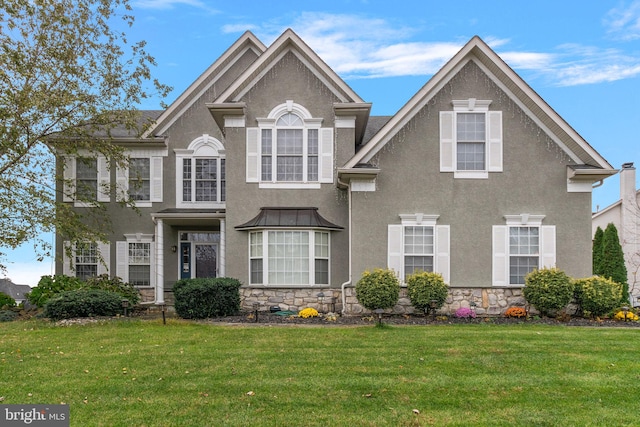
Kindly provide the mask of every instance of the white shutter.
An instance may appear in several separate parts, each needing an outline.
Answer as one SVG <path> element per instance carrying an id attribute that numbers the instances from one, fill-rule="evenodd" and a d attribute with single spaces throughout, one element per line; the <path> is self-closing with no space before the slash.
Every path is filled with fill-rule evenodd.
<path id="1" fill-rule="evenodd" d="M 321 128 L 319 134 L 320 139 L 319 144 L 319 182 L 324 183 L 333 183 L 334 179 L 333 154 L 334 153 L 333 144 L 333 128 Z"/>
<path id="2" fill-rule="evenodd" d="M 541 264 L 541 268 L 551 268 L 556 266 L 556 226 L 540 226 L 541 236 L 540 242 Z"/>
<path id="3" fill-rule="evenodd" d="M 106 243 L 98 242 L 97 245 L 97 249 L 103 261 L 99 261 L 97 268 L 97 274 L 100 275 L 109 273 L 110 265 L 110 243 Z"/>
<path id="4" fill-rule="evenodd" d="M 107 159 L 103 156 L 99 156 L 97 159 L 98 187 L 97 192 L 97 200 L 101 202 L 110 202 L 110 171 L 107 163 Z"/>
<path id="5" fill-rule="evenodd" d="M 150 202 L 163 202 L 163 172 L 162 168 L 163 158 L 161 157 L 151 157 L 150 162 Z"/>
<path id="6" fill-rule="evenodd" d="M 75 198 L 75 189 L 76 167 L 76 157 L 64 157 L 63 160 L 64 164 L 63 165 L 63 202 L 72 202 Z"/>
<path id="7" fill-rule="evenodd" d="M 128 182 L 129 170 L 128 165 L 124 167 L 117 165 L 116 168 L 116 201 L 124 201 L 128 200 Z"/>
<path id="8" fill-rule="evenodd" d="M 455 152 L 456 148 L 455 143 L 454 112 L 450 111 L 440 111 L 440 172 L 453 172 L 455 169 Z"/>
<path id="9" fill-rule="evenodd" d="M 487 157 L 488 161 L 487 170 L 490 172 L 503 172 L 503 160 L 502 115 L 502 111 L 489 111 L 487 114 Z"/>
<path id="10" fill-rule="evenodd" d="M 155 287 L 156 281 L 156 256 L 155 249 L 156 245 L 155 242 L 151 242 L 150 245 L 150 286 Z"/>
<path id="11" fill-rule="evenodd" d="M 128 282 L 128 242 L 124 241 L 116 241 L 116 276 L 121 278 L 123 282 Z"/>
<path id="12" fill-rule="evenodd" d="M 63 266 L 62 271 L 63 275 L 68 276 L 75 276 L 73 269 L 75 268 L 73 260 L 75 250 L 71 251 L 72 260 L 67 253 L 68 248 L 71 247 L 71 242 L 67 241 L 63 241 Z"/>
<path id="13" fill-rule="evenodd" d="M 404 280 L 404 269 L 403 246 L 403 226 L 398 224 L 388 224 L 388 256 L 387 267 L 390 269 L 395 271 L 399 279 L 402 281 Z"/>
<path id="14" fill-rule="evenodd" d="M 492 282 L 493 286 L 505 286 L 509 284 L 509 255 L 508 251 L 509 245 L 508 237 L 509 235 L 507 226 L 493 226 L 492 245 Z"/>
<path id="15" fill-rule="evenodd" d="M 435 227 L 435 236 L 436 234 L 434 253 L 435 251 L 435 271 L 443 276 L 445 283 L 450 284 L 450 225 L 440 225 Z"/>
<path id="16" fill-rule="evenodd" d="M 260 128 L 247 128 L 246 147 L 246 182 L 260 182 L 260 153 L 261 155 L 259 135 Z"/>

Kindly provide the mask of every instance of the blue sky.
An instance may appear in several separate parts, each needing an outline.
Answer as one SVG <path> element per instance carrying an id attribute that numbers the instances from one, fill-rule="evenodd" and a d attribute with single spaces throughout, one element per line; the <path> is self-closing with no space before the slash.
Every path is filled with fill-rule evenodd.
<path id="1" fill-rule="evenodd" d="M 635 162 L 640 169 L 640 137 L 636 129 L 640 124 L 640 0 L 587 2 L 571 0 L 507 1 L 444 1 L 308 0 L 299 2 L 281 1 L 131 0 L 135 25 L 126 31 L 130 40 L 147 40 L 147 51 L 158 61 L 153 76 L 175 89 L 164 102 L 172 102 L 246 30 L 250 30 L 268 47 L 286 28 L 291 28 L 366 101 L 373 103 L 372 115 L 393 115 L 448 60 L 474 35 L 480 36 L 561 116 L 616 168 L 627 162 Z M 52 274 L 52 262 L 38 263 L 27 245 L 9 254 L 8 275 L 14 282 L 35 285 L 41 274 Z M 619 199 L 619 181 L 615 175 L 593 192 L 593 209 L 604 208 Z M 140 108 L 159 109 L 159 100 L 151 100 Z"/>

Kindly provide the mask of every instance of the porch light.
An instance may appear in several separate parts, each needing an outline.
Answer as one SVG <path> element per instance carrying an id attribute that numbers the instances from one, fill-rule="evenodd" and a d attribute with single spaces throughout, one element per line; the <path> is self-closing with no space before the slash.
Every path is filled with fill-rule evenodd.
<path id="1" fill-rule="evenodd" d="M 174 253 L 178 252 L 177 251 L 177 247 L 178 246 L 175 245 L 171 246 L 171 251 Z"/>

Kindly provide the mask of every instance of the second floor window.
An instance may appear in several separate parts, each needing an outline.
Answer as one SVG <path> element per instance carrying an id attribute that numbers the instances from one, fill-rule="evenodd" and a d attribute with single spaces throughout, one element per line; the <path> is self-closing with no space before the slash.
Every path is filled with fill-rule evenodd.
<path id="1" fill-rule="evenodd" d="M 85 200 L 97 200 L 98 190 L 98 167 L 96 158 L 76 158 L 76 190 L 78 199 Z"/>
<path id="2" fill-rule="evenodd" d="M 182 200 L 185 202 L 225 202 L 225 159 L 217 158 L 183 158 L 182 173 L 183 177 L 182 182 Z"/>

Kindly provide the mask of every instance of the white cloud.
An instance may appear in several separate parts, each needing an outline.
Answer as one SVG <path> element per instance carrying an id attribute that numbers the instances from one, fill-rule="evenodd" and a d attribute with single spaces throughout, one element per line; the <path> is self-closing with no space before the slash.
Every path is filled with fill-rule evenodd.
<path id="1" fill-rule="evenodd" d="M 209 7 L 205 2 L 198 0 L 136 0 L 131 4 L 135 7 L 143 9 L 149 9 L 166 10 L 173 9 L 178 6 L 189 6 L 197 8 L 206 10 L 210 12 L 214 12 L 215 10 Z"/>
<path id="2" fill-rule="evenodd" d="M 640 39 L 640 0 L 634 0 L 628 5 L 623 5 L 617 8 L 613 8 L 608 12 L 603 20 L 604 24 L 607 28 L 607 32 L 614 37 L 621 40 L 628 41 Z"/>

